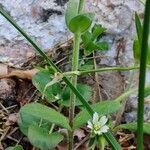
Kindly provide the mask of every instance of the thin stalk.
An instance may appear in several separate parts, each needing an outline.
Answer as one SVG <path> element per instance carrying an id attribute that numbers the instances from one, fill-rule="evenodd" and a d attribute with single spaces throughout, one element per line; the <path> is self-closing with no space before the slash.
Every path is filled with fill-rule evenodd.
<path id="1" fill-rule="evenodd" d="M 91 70 L 81 71 L 76 71 L 66 72 L 62 74 L 65 76 L 69 76 L 75 74 L 79 76 L 80 75 L 89 74 L 97 72 L 102 72 L 117 71 L 124 71 L 137 70 L 141 67 L 137 66 L 132 66 L 130 67 L 111 67 L 99 68 Z M 147 68 L 150 68 L 150 65 L 147 65 Z"/>
<path id="2" fill-rule="evenodd" d="M 76 33 L 74 36 L 73 54 L 72 63 L 72 71 L 76 71 L 78 70 L 79 62 L 79 54 L 80 42 L 80 38 L 81 34 L 80 33 Z M 73 123 L 74 119 L 75 107 L 76 95 L 72 92 L 71 91 L 70 99 L 70 103 L 69 118 L 69 122 L 72 129 L 73 129 Z M 69 142 L 68 149 L 71 150 L 73 149 L 73 135 L 74 131 L 72 130 L 73 131 L 69 131 Z M 74 74 L 72 76 L 72 81 L 71 81 L 73 86 L 76 88 L 77 84 L 77 76 L 78 75 Z"/>
<path id="3" fill-rule="evenodd" d="M 148 38 L 149 34 L 150 18 L 150 0 L 147 0 L 146 3 L 145 11 L 144 16 L 143 34 L 142 39 L 141 52 L 140 67 L 139 84 L 138 102 L 138 108 L 137 119 L 138 117 L 137 124 L 137 150 L 143 150 L 143 130 L 144 114 L 144 97 L 145 91 L 144 93 L 145 86 L 146 70 L 147 57 L 148 49 Z"/>

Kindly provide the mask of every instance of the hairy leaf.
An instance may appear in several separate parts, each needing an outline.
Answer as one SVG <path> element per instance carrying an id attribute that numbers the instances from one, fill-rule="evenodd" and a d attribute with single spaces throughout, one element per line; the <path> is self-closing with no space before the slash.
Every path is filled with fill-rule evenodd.
<path id="1" fill-rule="evenodd" d="M 47 87 L 45 91 L 46 84 L 47 85 L 51 80 L 52 82 L 53 77 L 52 76 L 48 70 L 43 70 L 37 73 L 37 74 L 33 76 L 32 80 L 33 84 L 42 94 L 43 95 L 46 97 L 49 102 L 53 102 L 57 100 L 56 99 L 55 97 L 60 93 L 61 89 L 61 85 L 58 83 L 56 83 L 52 85 Z"/>
<path id="2" fill-rule="evenodd" d="M 37 126 L 33 125 L 32 124 L 29 128 L 28 133 L 28 137 L 32 145 L 34 145 L 36 147 L 41 149 L 42 150 L 51 150 L 55 148 L 63 139 L 63 136 L 59 133 L 54 133 L 48 134 L 48 132 L 44 132 L 46 131 L 41 128 Z"/>
<path id="3" fill-rule="evenodd" d="M 125 129 L 127 129 L 131 131 L 137 131 L 137 122 L 132 123 L 122 124 L 116 127 L 115 129 L 117 130 L 118 129 L 122 129 L 120 128 Z M 144 123 L 143 126 L 143 132 L 146 134 L 150 134 L 150 123 Z"/>
<path id="4" fill-rule="evenodd" d="M 121 106 L 120 102 L 114 101 L 105 101 L 97 103 L 96 103 L 92 105 L 91 106 L 94 111 L 95 112 L 96 112 L 100 115 L 107 115 L 112 113 L 118 111 Z M 79 114 L 78 113 L 74 120 L 74 128 L 78 128 L 87 123 L 87 121 L 91 118 L 90 116 L 84 108 Z"/>
<path id="5" fill-rule="evenodd" d="M 31 103 L 24 106 L 20 109 L 19 116 L 19 121 L 18 121 L 21 131 L 26 135 L 27 135 L 28 129 L 30 125 L 39 125 L 41 121 L 43 122 L 44 126 L 48 124 L 49 123 L 53 123 L 57 125 L 61 126 L 69 130 L 71 130 L 70 125 L 69 127 L 68 119 L 61 114 L 55 110 L 49 107 L 43 105 L 39 103 Z"/>

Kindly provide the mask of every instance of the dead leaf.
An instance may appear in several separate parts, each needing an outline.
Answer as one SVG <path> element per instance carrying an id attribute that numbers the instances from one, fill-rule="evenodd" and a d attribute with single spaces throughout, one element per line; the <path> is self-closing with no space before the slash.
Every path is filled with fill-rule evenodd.
<path id="1" fill-rule="evenodd" d="M 3 78 L 15 77 L 23 79 L 27 79 L 31 80 L 34 75 L 38 72 L 38 69 L 24 70 L 22 70 L 11 68 L 8 66 L 4 64 L 0 64 L 0 71 L 1 69 L 0 75 L 0 79 Z"/>

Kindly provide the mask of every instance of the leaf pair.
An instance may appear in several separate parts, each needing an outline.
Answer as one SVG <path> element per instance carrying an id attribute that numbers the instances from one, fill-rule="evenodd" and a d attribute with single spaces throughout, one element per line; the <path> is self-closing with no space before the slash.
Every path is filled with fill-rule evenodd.
<path id="1" fill-rule="evenodd" d="M 78 33 L 82 33 L 86 31 L 91 25 L 92 21 L 88 13 L 87 14 L 82 12 L 83 2 L 83 0 L 69 0 L 67 7 L 66 14 L 65 19 L 66 17 L 66 22 L 67 26 L 71 32 L 75 34 Z"/>
<path id="2" fill-rule="evenodd" d="M 93 27 L 91 32 L 89 31 L 85 32 L 81 37 L 83 42 L 84 47 L 84 51 L 85 55 L 91 55 L 89 54 L 93 53 L 94 50 L 104 50 L 108 49 L 108 43 L 106 42 L 98 42 L 98 38 L 102 33 L 106 31 L 107 30 L 100 25 L 95 24 L 94 27 Z"/>
<path id="3" fill-rule="evenodd" d="M 31 103 L 24 106 L 20 109 L 19 115 L 19 119 L 18 123 L 21 131 L 27 136 L 32 144 L 37 147 L 43 150 L 47 150 L 52 149 L 57 146 L 59 142 L 63 140 L 63 136 L 59 133 L 53 133 L 49 134 L 49 132 L 50 128 L 53 123 L 66 129 L 71 130 L 70 126 L 69 125 L 68 119 L 58 112 L 53 109 L 38 103 Z"/>
<path id="4" fill-rule="evenodd" d="M 62 85 L 60 83 L 56 83 L 52 85 L 47 87 L 45 91 L 45 89 L 46 85 L 53 80 L 53 77 L 49 71 L 45 69 L 42 69 L 44 70 L 38 72 L 37 74 L 33 76 L 32 81 L 35 87 L 45 96 L 48 101 L 49 102 L 53 102 L 58 100 L 58 101 L 61 105 L 69 107 L 70 105 L 70 94 L 71 90 L 70 90 L 69 86 L 67 86 L 62 89 Z M 89 86 L 82 84 L 78 84 L 77 87 L 78 90 L 82 95 L 85 99 L 87 101 L 89 101 L 92 94 L 91 88 Z M 76 106 L 81 105 L 83 105 L 82 104 L 78 98 L 77 98 L 76 102 Z"/>

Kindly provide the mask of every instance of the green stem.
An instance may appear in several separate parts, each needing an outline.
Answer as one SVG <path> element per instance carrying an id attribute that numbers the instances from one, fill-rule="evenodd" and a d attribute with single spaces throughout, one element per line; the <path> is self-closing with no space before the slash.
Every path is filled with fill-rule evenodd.
<path id="1" fill-rule="evenodd" d="M 138 117 L 137 124 L 137 150 L 143 150 L 143 130 L 144 114 L 144 93 L 145 85 L 146 69 L 147 58 L 148 48 L 148 38 L 149 34 L 150 18 L 150 0 L 147 0 L 146 2 L 146 6 L 144 16 L 143 34 L 142 40 L 141 51 L 140 70 L 139 81 L 139 86 L 138 103 L 138 108 L 137 119 Z"/>
<path id="2" fill-rule="evenodd" d="M 139 66 L 134 66 L 130 67 L 111 67 L 99 68 L 91 70 L 81 71 L 75 71 L 67 72 L 63 73 L 64 76 L 73 75 L 73 74 L 80 75 L 89 74 L 90 73 L 101 72 L 116 71 L 125 71 L 136 70 L 140 68 Z M 150 65 L 147 65 L 148 68 L 150 68 Z"/>
<path id="3" fill-rule="evenodd" d="M 81 34 L 80 33 L 76 33 L 74 36 L 73 54 L 72 63 L 72 71 L 77 71 L 78 69 L 79 61 L 78 63 L 79 59 L 79 55 L 80 41 Z M 72 92 L 71 91 L 70 101 L 70 105 L 69 118 L 69 122 L 72 129 L 73 129 L 73 125 L 74 115 L 75 107 L 76 95 Z M 72 130 L 73 131 L 69 131 L 69 148 L 67 149 L 72 150 L 73 148 L 73 135 L 74 131 Z M 77 84 L 77 75 L 75 74 L 74 73 L 72 77 L 72 81 L 71 81 L 73 86 L 76 88 Z"/>

